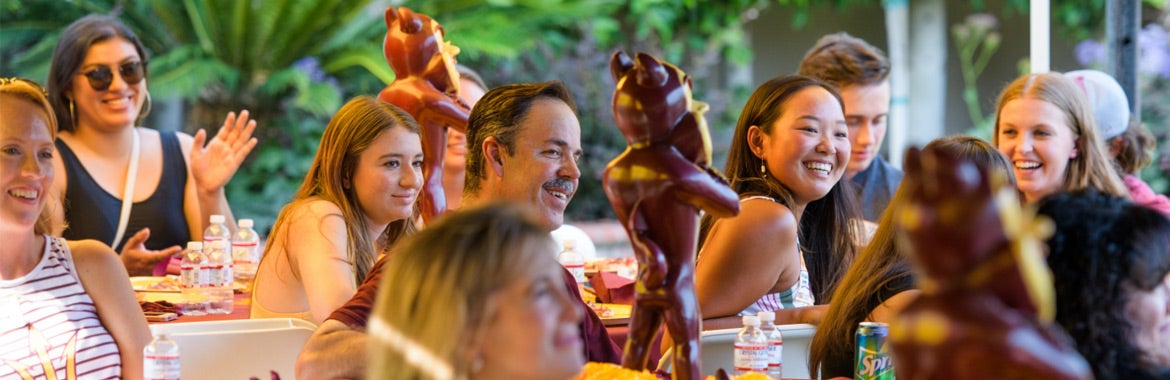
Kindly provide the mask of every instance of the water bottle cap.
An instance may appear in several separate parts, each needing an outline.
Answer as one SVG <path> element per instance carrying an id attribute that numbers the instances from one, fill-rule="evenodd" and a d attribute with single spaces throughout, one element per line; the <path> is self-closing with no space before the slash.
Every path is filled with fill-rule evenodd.
<path id="1" fill-rule="evenodd" d="M 253 219 L 240 219 L 238 224 L 240 228 L 253 228 L 254 224 L 254 223 Z"/>
<path id="2" fill-rule="evenodd" d="M 761 322 L 765 321 L 769 322 L 773 322 L 775 319 L 775 313 L 772 311 L 761 311 L 756 314 Z"/>
<path id="3" fill-rule="evenodd" d="M 203 242 L 199 241 L 189 241 L 187 244 L 187 250 L 202 250 L 203 248 Z"/>
<path id="4" fill-rule="evenodd" d="M 227 247 L 227 241 L 223 240 L 213 240 L 215 241 L 211 241 L 211 248 L 214 249 L 226 249 Z"/>
<path id="5" fill-rule="evenodd" d="M 210 217 L 210 222 L 213 224 L 225 223 L 225 217 L 224 215 L 216 214 L 212 214 Z"/>
<path id="6" fill-rule="evenodd" d="M 758 326 L 760 325 L 760 321 L 759 317 L 751 315 L 747 315 L 742 317 L 742 322 L 744 326 Z"/>

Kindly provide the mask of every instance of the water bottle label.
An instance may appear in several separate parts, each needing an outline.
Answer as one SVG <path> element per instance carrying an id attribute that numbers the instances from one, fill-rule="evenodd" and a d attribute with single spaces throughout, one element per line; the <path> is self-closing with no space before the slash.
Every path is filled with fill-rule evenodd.
<path id="1" fill-rule="evenodd" d="M 180 274 L 180 288 L 195 288 L 202 287 L 207 282 L 206 273 L 205 271 L 198 267 L 182 267 Z"/>
<path id="2" fill-rule="evenodd" d="M 734 366 L 736 371 L 750 371 L 763 372 L 767 370 L 769 362 L 768 346 L 766 344 L 734 343 Z"/>
<path id="3" fill-rule="evenodd" d="M 234 264 L 228 264 L 223 267 L 222 274 L 222 278 L 220 283 L 219 281 L 220 286 L 231 288 L 234 284 L 235 275 L 234 274 Z"/>
<path id="4" fill-rule="evenodd" d="M 250 264 L 254 262 L 254 255 L 253 253 L 258 244 L 255 243 L 251 243 L 247 244 L 233 244 L 233 249 L 232 256 L 233 262 L 240 264 Z"/>
<path id="5" fill-rule="evenodd" d="M 220 265 L 206 267 L 208 268 L 209 280 L 208 282 L 209 286 L 214 287 L 223 286 L 226 280 L 231 279 L 229 267 Z"/>
<path id="6" fill-rule="evenodd" d="M 583 263 L 578 265 L 567 265 L 563 266 L 575 277 L 576 282 L 581 283 L 585 282 L 587 280 L 585 274 L 585 267 Z"/>
<path id="7" fill-rule="evenodd" d="M 770 368 L 770 370 L 774 370 L 779 369 L 782 365 L 782 342 L 772 341 L 768 347 L 769 360 L 768 365 Z"/>
<path id="8" fill-rule="evenodd" d="M 144 378 L 148 380 L 171 380 L 180 378 L 180 357 L 177 355 L 153 355 L 149 354 L 144 356 Z"/>

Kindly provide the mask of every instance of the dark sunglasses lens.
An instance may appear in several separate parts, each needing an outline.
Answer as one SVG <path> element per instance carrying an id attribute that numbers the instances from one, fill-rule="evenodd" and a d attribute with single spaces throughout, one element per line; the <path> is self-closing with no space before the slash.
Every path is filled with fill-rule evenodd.
<path id="1" fill-rule="evenodd" d="M 119 68 L 119 72 L 122 76 L 124 81 L 129 84 L 136 84 L 140 82 L 144 79 L 145 68 L 143 62 L 129 62 L 122 64 Z"/>
<path id="2" fill-rule="evenodd" d="M 87 78 L 91 86 L 94 90 L 103 91 L 109 88 L 112 82 L 113 74 L 109 68 L 104 66 L 100 66 L 84 74 Z"/>

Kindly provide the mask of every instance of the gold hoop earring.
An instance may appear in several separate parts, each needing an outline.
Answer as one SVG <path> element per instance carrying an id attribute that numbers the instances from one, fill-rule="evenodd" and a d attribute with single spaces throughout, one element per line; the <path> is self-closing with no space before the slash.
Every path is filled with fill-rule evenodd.
<path id="1" fill-rule="evenodd" d="M 139 114 L 135 122 L 135 123 L 140 125 L 142 120 L 143 120 L 149 115 L 152 110 L 152 99 L 149 91 L 146 91 L 145 103 L 143 107 L 145 110 Z"/>
<path id="2" fill-rule="evenodd" d="M 77 123 L 77 119 L 75 111 L 74 102 L 72 99 L 68 99 L 69 111 L 70 121 L 72 125 L 70 126 L 75 127 L 76 127 Z"/>

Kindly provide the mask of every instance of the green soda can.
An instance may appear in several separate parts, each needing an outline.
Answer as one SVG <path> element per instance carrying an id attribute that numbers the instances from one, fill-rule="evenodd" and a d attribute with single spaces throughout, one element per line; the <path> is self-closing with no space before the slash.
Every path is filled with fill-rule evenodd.
<path id="1" fill-rule="evenodd" d="M 886 345 L 888 332 L 888 325 L 884 323 L 872 322 L 861 322 L 856 333 L 856 340 L 857 344 L 854 380 L 894 380 L 895 376 L 893 363 Z"/>

